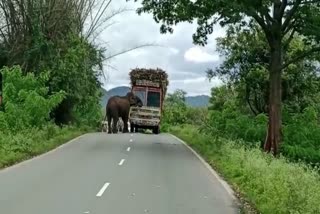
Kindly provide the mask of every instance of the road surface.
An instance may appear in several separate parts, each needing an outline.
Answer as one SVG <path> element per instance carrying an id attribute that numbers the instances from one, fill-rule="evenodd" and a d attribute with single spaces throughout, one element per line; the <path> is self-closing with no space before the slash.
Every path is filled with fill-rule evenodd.
<path id="1" fill-rule="evenodd" d="M 136 133 L 132 134 L 128 133 L 124 134 L 89 133 L 53 151 L 31 160 L 0 171 L 0 213 L 7 214 L 101 214 L 209 214 L 220 214 L 239 213 L 236 204 L 231 196 L 221 183 L 195 155 L 182 142 L 168 134 L 152 135 Z"/>

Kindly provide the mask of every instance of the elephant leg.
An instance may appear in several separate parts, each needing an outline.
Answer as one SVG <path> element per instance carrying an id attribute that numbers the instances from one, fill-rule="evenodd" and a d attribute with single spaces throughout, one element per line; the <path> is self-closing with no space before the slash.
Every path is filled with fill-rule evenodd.
<path id="1" fill-rule="evenodd" d="M 119 118 L 117 115 L 113 117 L 113 133 L 117 133 L 118 131 L 117 126 Z"/>
<path id="2" fill-rule="evenodd" d="M 108 126 L 107 124 L 108 132 L 109 134 L 112 133 L 111 126 L 111 118 L 112 120 L 111 116 L 108 115 L 107 119 L 108 121 L 107 122 Z"/>
<path id="3" fill-rule="evenodd" d="M 122 132 L 122 124 L 121 123 L 122 119 L 120 117 L 117 124 L 118 131 L 121 132 Z"/>
<path id="4" fill-rule="evenodd" d="M 128 127 L 128 117 L 124 117 L 123 120 L 123 124 L 124 128 L 123 129 L 123 133 L 125 133 L 129 132 Z"/>

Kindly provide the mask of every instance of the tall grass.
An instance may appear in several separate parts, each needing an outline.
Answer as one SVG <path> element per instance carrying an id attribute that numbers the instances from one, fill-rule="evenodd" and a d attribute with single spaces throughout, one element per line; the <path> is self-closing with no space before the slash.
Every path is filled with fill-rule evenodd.
<path id="1" fill-rule="evenodd" d="M 174 127 L 170 129 L 172 133 L 184 140 L 204 157 L 212 165 L 237 189 L 241 192 L 248 201 L 260 212 L 264 214 L 279 214 L 296 213 L 311 214 L 320 213 L 320 177 L 316 170 L 310 168 L 306 165 L 302 163 L 291 163 L 283 157 L 276 159 L 262 152 L 257 148 L 249 148 L 244 146 L 245 144 L 208 135 L 199 133 L 194 126 L 187 125 L 183 127 Z"/>
<path id="2" fill-rule="evenodd" d="M 61 145 L 71 139 L 87 132 L 91 129 L 90 128 L 84 127 L 80 128 L 76 127 L 68 126 L 60 128 L 52 124 L 50 124 L 40 130 L 36 128 L 30 129 L 26 129 L 20 132 L 14 134 L 8 133 L 0 132 L 0 169 L 14 164 L 33 157 L 48 151 L 57 147 Z"/>

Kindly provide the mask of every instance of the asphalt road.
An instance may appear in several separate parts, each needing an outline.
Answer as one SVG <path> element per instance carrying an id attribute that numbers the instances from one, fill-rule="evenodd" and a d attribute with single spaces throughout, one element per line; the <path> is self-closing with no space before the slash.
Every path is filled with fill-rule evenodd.
<path id="1" fill-rule="evenodd" d="M 154 135 L 140 134 L 117 134 L 96 133 L 85 135 L 53 151 L 31 160 L 0 171 L 0 214 L 75 214 L 146 214 L 220 214 L 239 213 L 235 201 L 221 183 L 196 156 L 185 145 L 175 138 L 167 134 Z"/>

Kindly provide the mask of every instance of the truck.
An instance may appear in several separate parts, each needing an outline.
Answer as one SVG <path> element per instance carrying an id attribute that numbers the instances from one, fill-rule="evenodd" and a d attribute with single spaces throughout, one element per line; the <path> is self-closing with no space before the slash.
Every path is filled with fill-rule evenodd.
<path id="1" fill-rule="evenodd" d="M 163 70 L 159 68 L 154 69 L 136 68 L 131 70 L 130 74 L 131 87 L 131 91 L 141 99 L 143 103 L 143 107 L 139 107 L 131 106 L 129 114 L 129 121 L 131 129 L 129 130 L 132 132 L 137 132 L 138 129 L 151 129 L 154 134 L 160 134 L 160 129 L 161 119 L 163 111 L 163 104 L 169 83 L 167 73 Z"/>

